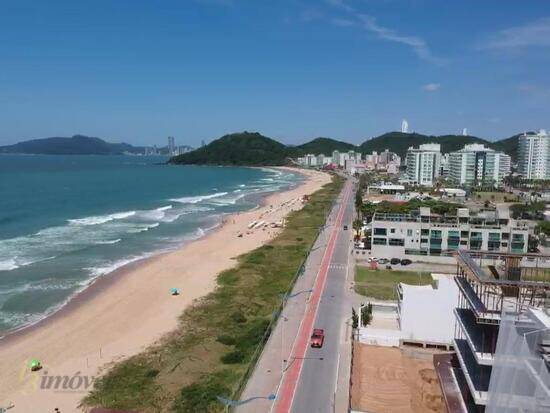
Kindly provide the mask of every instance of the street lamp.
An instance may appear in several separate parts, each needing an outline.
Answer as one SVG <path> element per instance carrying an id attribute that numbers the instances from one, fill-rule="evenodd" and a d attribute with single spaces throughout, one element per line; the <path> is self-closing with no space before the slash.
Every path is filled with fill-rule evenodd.
<path id="1" fill-rule="evenodd" d="M 293 294 L 280 294 L 279 296 L 282 300 L 281 317 L 282 315 L 283 321 L 281 328 L 281 377 L 285 371 L 285 367 L 284 350 L 284 322 L 288 321 L 288 318 L 284 316 L 283 312 L 284 312 L 285 305 L 288 299 L 294 298 L 300 295 L 305 293 L 309 293 L 313 292 L 313 289 L 306 289 L 297 292 Z"/>
<path id="2" fill-rule="evenodd" d="M 276 396 L 275 394 L 270 394 L 267 396 L 258 396 L 249 398 L 241 401 L 237 400 L 233 400 L 221 397 L 222 396 L 216 396 L 217 400 L 225 406 L 225 409 L 227 413 L 229 411 L 229 407 L 234 407 L 243 405 L 255 400 L 261 399 L 268 400 L 272 401 L 275 400 Z"/>
<path id="3" fill-rule="evenodd" d="M 324 359 L 324 357 L 292 357 L 286 368 L 285 367 L 284 371 L 288 370 L 292 364 L 295 360 L 314 360 L 323 361 Z"/>

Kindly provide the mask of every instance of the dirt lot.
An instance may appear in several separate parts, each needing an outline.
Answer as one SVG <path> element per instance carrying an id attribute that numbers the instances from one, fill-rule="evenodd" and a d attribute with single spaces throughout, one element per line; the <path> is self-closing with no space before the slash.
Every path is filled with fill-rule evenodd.
<path id="1" fill-rule="evenodd" d="M 354 358 L 352 374 L 352 410 L 374 413 L 423 413 L 446 412 L 439 384 L 433 366 L 431 353 L 423 350 L 402 350 L 397 348 L 381 347 L 356 343 L 354 351 Z"/>

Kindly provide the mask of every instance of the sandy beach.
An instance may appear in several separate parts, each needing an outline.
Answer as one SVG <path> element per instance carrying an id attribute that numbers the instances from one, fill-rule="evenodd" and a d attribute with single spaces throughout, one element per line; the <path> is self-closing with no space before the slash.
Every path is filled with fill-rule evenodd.
<path id="1" fill-rule="evenodd" d="M 305 181 L 291 190 L 271 194 L 265 198 L 262 206 L 247 212 L 226 216 L 222 225 L 201 239 L 188 243 L 177 250 L 126 266 L 98 280 L 61 310 L 41 323 L 0 340 L 0 408 L 12 403 L 16 406 L 9 413 L 53 412 L 56 407 L 63 413 L 81 411 L 77 405 L 87 392 L 87 384 L 113 362 L 137 353 L 177 327 L 178 316 L 196 299 L 212 291 L 216 285 L 216 274 L 235 265 L 235 258 L 265 243 L 275 236 L 281 229 L 268 224 L 279 222 L 290 212 L 302 208 L 302 196 L 313 193 L 330 180 L 329 174 L 313 171 L 301 171 L 306 177 Z M 31 373 L 26 364 L 33 358 L 39 359 L 44 366 L 42 371 Z M 181 295 L 170 296 L 170 288 L 179 288 Z M 250 228 L 252 222 L 261 223 Z"/>

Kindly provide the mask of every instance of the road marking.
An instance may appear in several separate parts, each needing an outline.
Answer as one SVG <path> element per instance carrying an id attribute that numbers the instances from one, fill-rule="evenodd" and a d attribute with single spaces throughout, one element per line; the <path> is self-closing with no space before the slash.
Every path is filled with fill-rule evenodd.
<path id="1" fill-rule="evenodd" d="M 321 264 L 319 271 L 315 280 L 315 286 L 304 315 L 301 321 L 297 336 L 294 342 L 290 358 L 295 360 L 285 373 L 277 392 L 277 396 L 274 409 L 275 413 L 285 413 L 290 412 L 303 364 L 303 358 L 306 353 L 308 344 L 309 336 L 316 318 L 321 296 L 324 290 L 329 267 L 334 250 L 339 231 L 349 197 L 353 188 L 347 181 L 342 199 L 345 201 L 341 203 L 336 217 L 336 222 L 329 239 Z"/>

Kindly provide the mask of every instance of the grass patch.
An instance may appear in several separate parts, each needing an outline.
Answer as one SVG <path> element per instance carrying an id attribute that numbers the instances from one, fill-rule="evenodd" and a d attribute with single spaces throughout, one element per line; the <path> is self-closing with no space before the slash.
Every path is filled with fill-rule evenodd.
<path id="1" fill-rule="evenodd" d="M 254 359 L 255 350 L 267 340 L 273 315 L 280 303 L 279 295 L 288 291 L 299 268 L 316 236 L 319 227 L 325 223 L 325 218 L 343 183 L 341 178 L 335 177 L 333 181 L 312 195 L 306 205 L 301 210 L 289 213 L 284 230 L 268 244 L 239 257 L 237 266 L 218 275 L 218 286 L 216 290 L 198 301 L 181 315 L 178 329 L 160 343 L 135 356 L 117 364 L 103 376 L 96 380 L 94 389 L 83 401 L 84 405 L 133 410 L 145 413 L 156 412 L 223 412 L 223 406 L 216 400 L 216 396 L 238 397 Z"/>
<path id="2" fill-rule="evenodd" d="M 358 266 L 356 270 L 355 279 L 355 292 L 362 295 L 382 300 L 396 300 L 395 287 L 401 282 L 412 285 L 427 285 L 432 284 L 433 280 L 429 272 L 396 271 L 394 270 L 372 270 L 368 268 Z"/>
<path id="3" fill-rule="evenodd" d="M 519 201 L 519 196 L 505 192 L 475 192 L 471 197 L 476 200 L 482 202 L 490 201 L 488 202 L 498 203 L 515 202 Z"/>

